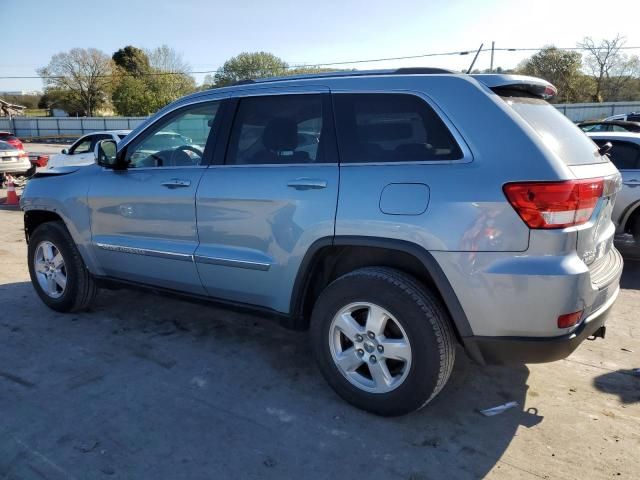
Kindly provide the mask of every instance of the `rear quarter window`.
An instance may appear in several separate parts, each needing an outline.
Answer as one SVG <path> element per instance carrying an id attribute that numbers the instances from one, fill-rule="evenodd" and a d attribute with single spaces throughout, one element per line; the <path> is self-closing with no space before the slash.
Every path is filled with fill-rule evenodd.
<path id="1" fill-rule="evenodd" d="M 554 153 L 568 165 L 603 163 L 607 161 L 598 151 L 593 142 L 575 125 L 564 115 L 554 107 L 542 99 L 536 98 L 516 96 L 500 97 L 528 124 L 542 140 L 546 147 Z"/>
<path id="2" fill-rule="evenodd" d="M 414 95 L 408 94 L 380 94 L 376 93 L 342 94 L 333 94 L 338 141 L 342 163 L 410 162 L 415 161 L 441 161 L 461 159 L 462 155 L 460 148 L 446 126 L 434 111 L 425 101 Z"/>

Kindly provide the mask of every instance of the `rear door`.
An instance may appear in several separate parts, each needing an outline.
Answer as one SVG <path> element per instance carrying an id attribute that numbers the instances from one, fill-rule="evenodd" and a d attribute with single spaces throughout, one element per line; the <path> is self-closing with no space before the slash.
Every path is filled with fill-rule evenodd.
<path id="1" fill-rule="evenodd" d="M 640 144 L 621 140 L 595 139 L 596 144 L 601 146 L 610 141 L 613 146 L 607 155 L 618 169 L 622 176 L 623 186 L 617 197 L 614 207 L 613 214 L 613 220 L 623 229 L 627 214 L 633 206 L 640 203 Z"/>
<path id="2" fill-rule="evenodd" d="M 205 294 L 192 258 L 198 244 L 196 223 L 195 192 L 208 163 L 209 153 L 217 128 L 219 101 L 203 101 L 175 110 L 156 121 L 123 147 L 125 158 L 130 163 L 126 170 L 103 169 L 94 176 L 88 194 L 94 252 L 106 274 L 112 277 L 199 294 Z M 183 140 L 167 144 L 165 137 L 174 135 Z"/>
<path id="3" fill-rule="evenodd" d="M 256 305 L 282 312 L 288 312 L 291 292 L 301 262 L 310 245 L 319 239 L 332 240 L 338 192 L 338 165 L 328 89 L 292 89 L 272 88 L 249 93 L 229 102 L 235 111 L 227 148 L 220 150 L 217 164 L 208 168 L 203 177 L 196 198 L 199 244 L 194 256 L 200 277 L 209 295 L 226 300 Z"/>

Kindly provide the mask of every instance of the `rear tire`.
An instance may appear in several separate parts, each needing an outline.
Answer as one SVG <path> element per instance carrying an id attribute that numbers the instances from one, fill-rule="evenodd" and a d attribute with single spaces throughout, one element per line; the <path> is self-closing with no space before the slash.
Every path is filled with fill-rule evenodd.
<path id="1" fill-rule="evenodd" d="M 455 361 L 455 342 L 447 310 L 436 296 L 411 276 L 391 268 L 383 267 L 367 267 L 349 273 L 337 279 L 325 288 L 315 305 L 311 321 L 311 339 L 317 364 L 328 383 L 343 399 L 357 407 L 379 415 L 390 416 L 402 415 L 422 408 L 440 392 L 450 376 Z M 376 322 L 375 317 L 384 319 Z"/>
<path id="2" fill-rule="evenodd" d="M 28 263 L 31 280 L 35 290 L 41 299 L 49 308 L 61 312 L 73 312 L 87 308 L 95 297 L 97 290 L 96 283 L 87 269 L 74 242 L 63 223 L 59 221 L 45 223 L 37 227 L 29 239 L 28 254 Z"/>

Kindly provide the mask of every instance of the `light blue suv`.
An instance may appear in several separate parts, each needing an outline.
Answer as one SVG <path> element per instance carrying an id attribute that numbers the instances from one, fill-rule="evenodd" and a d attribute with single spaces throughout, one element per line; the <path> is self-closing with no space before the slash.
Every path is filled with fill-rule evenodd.
<path id="1" fill-rule="evenodd" d="M 100 284 L 134 285 L 266 312 L 296 330 L 309 328 L 319 369 L 338 394 L 356 406 L 383 415 L 401 415 L 426 405 L 443 387 L 452 371 L 457 343 L 478 363 L 551 361 L 567 356 L 587 337 L 604 337 L 604 322 L 618 294 L 622 260 L 612 243 L 614 228 L 610 213 L 621 184 L 619 172 L 582 132 L 545 101 L 556 89 L 540 79 L 501 75 L 464 75 L 438 69 L 404 69 L 392 71 L 354 72 L 254 81 L 193 94 L 164 108 L 117 145 L 105 139 L 96 146 L 97 165 L 52 169 L 29 181 L 22 199 L 32 282 L 40 298 L 55 311 L 73 311 L 88 306 Z M 169 133 L 182 140 L 178 144 L 159 141 Z"/>

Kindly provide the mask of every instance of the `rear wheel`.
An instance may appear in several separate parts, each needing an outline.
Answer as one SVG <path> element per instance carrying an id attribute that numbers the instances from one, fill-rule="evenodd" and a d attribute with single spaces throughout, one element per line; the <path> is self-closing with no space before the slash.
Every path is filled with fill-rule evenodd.
<path id="1" fill-rule="evenodd" d="M 455 356 L 455 346 L 447 311 L 438 299 L 413 278 L 399 271 L 384 267 L 367 267 L 350 273 L 334 281 L 323 291 L 314 308 L 311 323 L 312 342 L 317 363 L 326 380 L 342 398 L 358 407 L 376 414 L 388 416 L 405 414 L 423 407 L 443 388 L 451 373 Z"/>
<path id="2" fill-rule="evenodd" d="M 62 312 L 70 312 L 83 309 L 90 305 L 94 298 L 97 290 L 94 280 L 87 269 L 73 240 L 62 222 L 57 221 L 45 223 L 37 227 L 29 239 L 28 256 L 29 271 L 32 283 L 41 300 L 52 309 Z"/>

